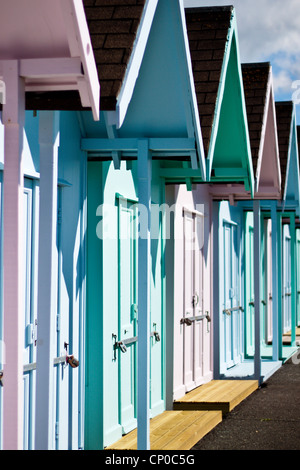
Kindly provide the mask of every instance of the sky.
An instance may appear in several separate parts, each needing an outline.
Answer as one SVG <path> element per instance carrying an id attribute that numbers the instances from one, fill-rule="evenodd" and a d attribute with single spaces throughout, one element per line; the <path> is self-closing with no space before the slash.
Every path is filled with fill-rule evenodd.
<path id="1" fill-rule="evenodd" d="M 242 62 L 258 62 L 269 61 L 272 66 L 275 100 L 293 100 L 296 106 L 297 124 L 300 125 L 300 0 L 184 0 L 184 7 L 231 5 L 235 6 L 238 33 L 240 58 Z"/>

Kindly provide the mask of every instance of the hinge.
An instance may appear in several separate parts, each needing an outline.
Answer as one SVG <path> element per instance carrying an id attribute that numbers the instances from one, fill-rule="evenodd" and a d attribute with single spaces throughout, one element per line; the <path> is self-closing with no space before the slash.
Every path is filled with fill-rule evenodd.
<path id="1" fill-rule="evenodd" d="M 62 221 L 62 209 L 59 207 L 57 211 L 57 224 L 60 225 Z"/>
<path id="2" fill-rule="evenodd" d="M 59 422 L 56 422 L 55 425 L 55 439 L 58 440 L 59 436 Z"/>
<path id="3" fill-rule="evenodd" d="M 56 331 L 58 332 L 60 331 L 61 323 L 61 315 L 59 314 L 57 314 L 56 319 Z"/>

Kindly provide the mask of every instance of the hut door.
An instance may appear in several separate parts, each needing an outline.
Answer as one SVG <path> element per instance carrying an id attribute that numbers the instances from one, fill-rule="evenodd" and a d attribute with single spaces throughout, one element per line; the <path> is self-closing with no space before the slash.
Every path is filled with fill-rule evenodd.
<path id="1" fill-rule="evenodd" d="M 202 242 L 203 218 L 201 214 L 185 211 L 183 212 L 184 221 L 184 307 L 183 316 L 181 320 L 183 331 L 183 352 L 184 350 L 183 373 L 185 389 L 187 392 L 202 383 L 205 366 L 204 362 L 209 360 L 204 354 L 204 345 L 206 341 L 205 335 L 209 334 L 208 315 L 203 310 L 203 259 Z"/>
<path id="2" fill-rule="evenodd" d="M 284 235 L 283 252 L 283 323 L 283 333 L 288 332 L 291 328 L 291 239 L 288 232 L 288 225 L 285 225 L 283 231 Z"/>
<path id="3" fill-rule="evenodd" d="M 33 449 L 34 441 L 34 404 L 35 400 L 34 396 L 35 384 L 35 369 L 33 365 L 36 359 L 36 329 L 37 325 L 36 296 L 36 279 L 35 274 L 37 271 L 37 235 L 35 229 L 38 225 L 35 220 L 35 214 L 38 212 L 35 207 L 37 199 L 36 195 L 37 191 L 37 187 L 31 180 L 25 179 L 24 183 L 23 210 L 23 277 L 24 321 L 24 349 L 23 353 L 24 373 L 23 377 L 24 389 L 24 433 L 23 446 L 24 450 Z"/>
<path id="4" fill-rule="evenodd" d="M 237 235 L 237 226 L 230 223 L 224 222 L 223 231 L 224 229 L 224 235 L 223 239 L 224 243 L 224 308 L 223 312 L 224 326 L 223 330 L 224 334 L 224 344 L 225 364 L 227 368 L 229 368 L 240 362 L 241 344 L 241 329 L 242 321 L 239 300 L 238 275 L 238 258 Z"/>
<path id="5" fill-rule="evenodd" d="M 119 397 L 120 421 L 124 434 L 136 427 L 136 405 L 137 343 L 136 331 L 137 327 L 136 283 L 137 277 L 137 234 L 135 206 L 126 199 L 119 199 L 119 308 L 119 330 L 118 334 L 120 347 L 118 348 L 119 362 Z"/>
<path id="6" fill-rule="evenodd" d="M 296 304 L 297 308 L 296 323 L 297 326 L 300 326 L 300 231 L 298 230 L 297 229 L 296 248 L 296 253 L 297 265 L 296 263 L 297 269 L 297 300 Z"/>
<path id="7" fill-rule="evenodd" d="M 267 343 L 272 341 L 272 327 L 273 309 L 272 296 L 273 298 L 272 289 L 272 228 L 271 230 L 272 224 L 271 219 L 266 219 L 265 236 L 266 244 L 265 251 L 266 255 L 265 264 L 265 287 L 266 295 L 265 293 L 267 307 L 266 326 L 266 341 Z"/>
<path id="8" fill-rule="evenodd" d="M 245 248 L 246 256 L 246 262 L 245 266 L 246 276 L 246 298 L 245 307 L 246 335 L 246 354 L 251 357 L 254 353 L 254 242 L 253 219 L 253 212 L 246 212 L 246 244 Z"/>

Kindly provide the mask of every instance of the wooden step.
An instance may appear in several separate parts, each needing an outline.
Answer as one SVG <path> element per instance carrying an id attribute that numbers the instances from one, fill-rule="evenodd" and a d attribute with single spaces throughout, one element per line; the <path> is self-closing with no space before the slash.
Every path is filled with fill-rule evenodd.
<path id="1" fill-rule="evenodd" d="M 228 413 L 243 400 L 258 388 L 258 380 L 212 380 L 212 381 L 201 386 L 188 393 L 174 402 L 174 410 L 220 410 L 224 413 Z"/>
<path id="2" fill-rule="evenodd" d="M 295 332 L 295 334 L 296 336 L 300 336 L 300 327 L 296 327 Z M 291 336 L 291 331 L 287 331 L 289 332 L 283 334 L 283 336 Z"/>
<path id="3" fill-rule="evenodd" d="M 222 421 L 222 412 L 218 410 L 209 411 L 205 410 L 197 411 L 186 411 L 179 410 L 175 411 L 166 411 L 150 420 L 150 446 L 151 450 L 189 450 L 203 437 Z M 108 450 L 137 450 L 137 430 L 135 429 L 112 445 L 105 448 Z"/>

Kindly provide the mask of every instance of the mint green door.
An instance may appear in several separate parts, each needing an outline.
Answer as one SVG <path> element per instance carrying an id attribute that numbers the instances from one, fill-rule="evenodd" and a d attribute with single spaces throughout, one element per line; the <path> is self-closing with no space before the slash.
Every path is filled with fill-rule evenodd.
<path id="1" fill-rule="evenodd" d="M 245 339 L 246 337 L 245 350 L 246 356 L 253 356 L 254 352 L 254 240 L 253 217 L 253 212 L 248 212 L 245 214 L 246 220 L 245 245 L 245 254 L 246 258 L 245 269 L 245 322 L 246 332 Z"/>
<path id="2" fill-rule="evenodd" d="M 242 323 L 241 318 L 239 302 L 238 269 L 237 227 L 235 224 L 224 222 L 223 229 L 224 257 L 224 303 L 223 320 L 224 342 L 224 354 L 225 364 L 227 369 L 235 365 L 240 362 L 241 348 L 241 327 Z"/>
<path id="3" fill-rule="evenodd" d="M 296 325 L 300 327 L 300 231 L 298 228 L 296 231 L 296 258 L 297 262 L 296 267 L 297 271 L 297 297 L 296 304 L 297 308 L 296 313 L 297 311 L 296 318 Z"/>
<path id="4" fill-rule="evenodd" d="M 122 432 L 127 433 L 136 427 L 136 392 L 137 382 L 136 378 L 137 370 L 137 309 L 136 300 L 137 294 L 136 290 L 137 278 L 137 232 L 136 209 L 135 204 L 126 199 L 119 198 L 118 236 L 119 254 L 119 325 L 118 338 L 119 346 L 118 350 L 119 358 L 119 403 L 120 423 L 122 427 Z"/>

